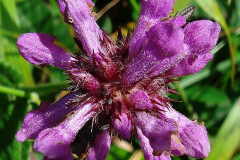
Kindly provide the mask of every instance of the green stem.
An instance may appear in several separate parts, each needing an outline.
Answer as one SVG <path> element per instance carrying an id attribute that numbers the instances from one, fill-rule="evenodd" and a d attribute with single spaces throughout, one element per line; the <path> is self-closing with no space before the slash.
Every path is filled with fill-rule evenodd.
<path id="1" fill-rule="evenodd" d="M 21 87 L 21 89 L 25 90 L 27 92 L 35 92 L 39 94 L 41 93 L 45 93 L 54 91 L 64 89 L 66 89 L 68 85 L 68 82 L 66 81 L 62 82 L 54 83 L 49 83 L 37 85 L 30 87 Z"/>
<path id="2" fill-rule="evenodd" d="M 10 94 L 21 97 L 26 97 L 26 95 L 27 95 L 25 91 L 13 88 L 2 86 L 0 84 L 0 92 L 8 94 Z"/>
<path id="3" fill-rule="evenodd" d="M 130 0 L 130 2 L 132 6 L 137 13 L 140 13 L 140 8 L 137 2 L 135 1 L 137 0 Z"/>
<path id="4" fill-rule="evenodd" d="M 46 84 L 36 85 L 32 87 L 22 87 L 21 89 L 17 89 L 3 86 L 0 85 L 0 92 L 8 94 L 11 94 L 20 97 L 28 97 L 30 95 L 31 98 L 31 94 L 34 92 L 38 94 L 43 93 L 53 92 L 53 91 L 62 89 L 67 88 L 67 86 L 68 82 L 66 81 L 62 82 L 56 83 L 50 83 Z"/>
<path id="5" fill-rule="evenodd" d="M 114 0 L 112 1 L 108 4 L 101 10 L 98 12 L 98 17 L 95 19 L 97 20 L 107 11 L 119 2 L 121 0 Z"/>

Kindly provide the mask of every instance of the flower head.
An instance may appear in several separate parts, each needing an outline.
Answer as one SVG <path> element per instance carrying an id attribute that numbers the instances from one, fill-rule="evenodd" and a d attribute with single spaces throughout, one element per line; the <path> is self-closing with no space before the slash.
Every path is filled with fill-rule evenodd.
<path id="1" fill-rule="evenodd" d="M 206 20 L 192 22 L 187 24 L 186 21 L 195 9 L 191 7 L 173 17 L 168 17 L 173 7 L 174 0 L 142 0 L 142 8 L 135 30 L 131 36 L 129 32 L 125 37 L 119 29 L 116 41 L 111 41 L 106 32 L 100 29 L 91 13 L 94 3 L 90 0 L 58 0 L 60 10 L 66 22 L 73 26 L 77 36 L 75 40 L 82 52 L 81 54 L 71 54 L 53 44 L 55 37 L 40 33 L 29 33 L 21 35 L 18 40 L 17 45 L 22 56 L 32 64 L 41 66 L 50 65 L 63 69 L 70 78 L 69 94 L 53 104 L 48 104 L 43 100 L 38 110 L 30 111 L 25 117 L 21 128 L 16 135 L 17 141 L 22 142 L 28 139 L 35 139 L 34 149 L 44 155 L 46 159 L 73 160 L 73 152 L 80 159 L 86 157 L 90 160 L 107 158 L 112 138 L 116 136 L 122 139 L 130 139 L 135 136 L 139 139 L 146 160 L 170 159 L 170 155 L 179 156 L 185 154 L 195 158 L 206 157 L 210 151 L 210 146 L 206 129 L 203 124 L 190 120 L 173 109 L 170 102 L 175 101 L 167 97 L 167 93 L 178 93 L 167 84 L 176 81 L 176 78 L 201 71 L 214 56 L 209 52 L 216 45 L 220 30 L 219 24 Z"/>

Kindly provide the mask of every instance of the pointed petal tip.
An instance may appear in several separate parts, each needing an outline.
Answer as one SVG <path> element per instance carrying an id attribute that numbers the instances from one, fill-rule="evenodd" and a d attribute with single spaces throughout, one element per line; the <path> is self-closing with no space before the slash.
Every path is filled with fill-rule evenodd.
<path id="1" fill-rule="evenodd" d="M 64 118 L 66 114 L 67 114 L 74 109 L 70 108 L 65 108 L 65 105 L 69 100 L 70 99 L 76 95 L 73 94 L 69 94 L 61 99 L 57 102 L 51 105 L 45 101 L 42 101 L 39 107 L 39 110 L 33 110 L 31 111 L 25 116 L 20 129 L 17 133 L 16 135 L 16 139 L 20 142 L 22 142 L 28 139 L 36 139 L 39 133 L 45 129 L 49 127 L 52 127 L 58 124 Z"/>
<path id="2" fill-rule="evenodd" d="M 19 50 L 19 51 L 23 57 L 25 59 L 32 64 L 41 66 L 50 65 L 56 67 L 58 67 L 65 70 L 66 69 L 64 65 L 62 63 L 63 61 L 67 62 L 72 60 L 72 58 L 69 53 L 53 44 L 53 42 L 56 38 L 56 36 L 50 36 L 49 34 L 37 33 L 25 33 L 27 34 L 20 35 L 17 42 L 17 46 Z"/>
<path id="3" fill-rule="evenodd" d="M 16 139 L 20 142 L 23 142 L 29 139 L 35 139 L 40 131 L 41 131 L 41 128 L 43 128 L 47 126 L 47 125 L 48 124 L 44 123 L 44 119 L 43 114 L 36 110 L 32 110 L 25 116 L 21 127 L 19 131 L 18 131 L 16 135 Z"/>
<path id="4" fill-rule="evenodd" d="M 204 54 L 208 52 L 214 48 L 217 43 L 221 29 L 220 25 L 216 22 L 213 22 L 209 20 L 197 20 L 199 21 L 195 21 L 188 24 L 186 26 L 184 29 L 185 36 L 184 40 L 186 44 L 188 44 L 190 50 L 192 54 Z"/>
<path id="5" fill-rule="evenodd" d="M 57 0 L 60 11 L 63 16 L 65 11 L 66 5 L 66 4 L 65 0 Z"/>
<path id="6" fill-rule="evenodd" d="M 166 112 L 166 116 L 173 119 L 177 122 L 178 126 L 178 129 L 179 139 L 181 143 L 178 143 L 178 146 L 180 145 L 184 145 L 179 148 L 179 147 L 177 148 L 178 152 L 174 151 L 177 154 L 181 155 L 186 154 L 191 157 L 196 158 L 203 158 L 207 157 L 211 149 L 206 129 L 203 125 L 190 120 L 186 117 L 180 113 L 172 109 L 171 111 Z"/>
<path id="7" fill-rule="evenodd" d="M 22 143 L 28 139 L 26 135 L 24 134 L 25 130 L 26 129 L 21 129 L 16 133 L 15 138 L 16 138 L 18 142 Z"/>

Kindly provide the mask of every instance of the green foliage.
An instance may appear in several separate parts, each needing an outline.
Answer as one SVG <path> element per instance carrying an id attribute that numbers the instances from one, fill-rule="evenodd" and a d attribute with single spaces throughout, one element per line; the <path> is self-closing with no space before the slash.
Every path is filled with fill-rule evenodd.
<path id="1" fill-rule="evenodd" d="M 194 85 L 194 86 L 188 89 L 187 91 L 188 95 L 187 96 L 193 101 L 204 103 L 209 106 L 214 105 L 228 105 L 230 102 L 229 98 L 226 93 L 214 87 L 210 86 L 198 85 Z"/>
<path id="2" fill-rule="evenodd" d="M 18 86 L 22 81 L 22 76 L 21 72 L 17 72 L 19 71 L 13 66 L 6 62 L 0 61 L 0 84 L 2 85 L 11 86 L 15 87 L 13 86 Z"/>
<path id="3" fill-rule="evenodd" d="M 129 158 L 132 154 L 121 148 L 120 148 L 113 144 L 112 146 L 111 144 L 111 146 L 108 157 L 107 156 L 107 160 L 111 160 L 122 159 L 129 159 Z"/>
<path id="4" fill-rule="evenodd" d="M 0 148 L 0 159 L 5 160 L 16 160 L 14 159 L 21 160 L 27 160 L 29 157 L 29 153 L 31 146 L 31 142 L 27 142 L 22 144 L 18 143 L 16 139 L 15 140 L 15 135 L 21 124 L 21 122 L 24 116 L 31 107 L 31 105 L 27 103 L 27 99 L 18 98 L 11 96 L 10 97 L 6 95 L 2 94 L 0 94 L 1 105 L 0 110 L 0 139 L 1 143 Z"/>
<path id="5" fill-rule="evenodd" d="M 1 41 L 0 46 L 0 57 L 2 61 L 3 61 L 7 60 L 10 64 L 14 66 L 14 67 L 22 70 L 23 79 L 23 83 L 25 84 L 29 84 L 30 85 L 34 83 L 33 78 L 31 74 L 31 67 L 18 53 L 18 51 L 15 44 L 17 40 L 17 38 L 19 34 L 19 18 L 17 14 L 16 2 L 13 0 L 7 1 L 9 0 L 2 0 L 0 3 L 1 10 L 0 11 L 0 37 Z"/>
<path id="6" fill-rule="evenodd" d="M 212 151 L 211 152 L 208 158 L 205 159 L 208 160 L 213 160 L 211 159 L 218 160 L 224 160 L 231 159 L 238 148 L 240 143 L 240 135 L 239 137 L 240 129 L 240 115 L 239 117 L 240 109 L 240 98 L 238 98 L 238 99 L 230 111 L 224 122 L 219 130 L 219 131 L 213 143 Z"/>
<path id="7" fill-rule="evenodd" d="M 7 13 L 9 13 L 9 16 L 12 22 L 15 22 L 16 26 L 19 26 L 19 19 L 17 13 L 16 4 L 14 0 L 4 0 L 0 2 L 2 3 L 1 6 L 2 4 L 4 9 L 5 8 Z"/>
<path id="8" fill-rule="evenodd" d="M 32 141 L 28 141 L 21 144 L 16 141 L 15 134 L 20 127 L 25 114 L 40 103 L 40 99 L 46 99 L 53 103 L 61 90 L 67 87 L 66 77 L 61 70 L 50 67 L 41 68 L 36 66 L 31 65 L 21 57 L 16 46 L 17 37 L 23 33 L 34 32 L 48 33 L 53 36 L 58 36 L 56 44 L 61 47 L 70 51 L 79 51 L 73 42 L 74 32 L 70 25 L 64 23 L 55 0 L 0 0 L 0 99 L 1 103 L 0 110 L 0 160 L 26 160 L 33 156 L 37 159 L 42 159 L 42 155 L 32 151 Z M 192 18 L 188 21 L 204 19 L 211 19 L 220 23 L 222 27 L 221 36 L 217 46 L 211 51 L 214 55 L 214 58 L 208 66 L 202 71 L 196 74 L 184 77 L 176 86 L 181 95 L 173 97 L 184 102 L 182 103 L 174 103 L 174 108 L 188 116 L 190 118 L 205 122 L 211 142 L 212 150 L 207 160 L 240 160 L 240 155 L 239 151 L 240 143 L 239 99 L 240 89 L 240 15 L 240 0 L 225 1 L 219 0 L 176 0 L 174 7 L 174 12 L 180 11 L 191 5 L 196 7 L 195 13 Z M 106 29 L 109 34 L 116 33 L 118 26 L 122 27 L 124 31 L 132 29 L 136 22 L 141 9 L 140 0 L 123 0 L 103 15 L 98 21 L 100 27 Z M 139 143 L 134 139 L 130 142 L 135 150 L 131 152 L 114 144 L 111 148 L 108 159 L 120 160 L 132 158 L 140 149 Z M 96 12 L 100 11 L 110 0 L 105 1 L 95 0 L 96 4 Z M 173 157 L 174 160 L 194 160 L 185 156 L 181 157 Z M 137 159 L 143 159 L 142 153 L 139 155 Z"/>

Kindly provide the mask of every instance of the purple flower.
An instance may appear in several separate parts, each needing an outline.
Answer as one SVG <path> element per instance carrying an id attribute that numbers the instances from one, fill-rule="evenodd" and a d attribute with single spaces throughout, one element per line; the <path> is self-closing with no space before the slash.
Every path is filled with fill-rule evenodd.
<path id="1" fill-rule="evenodd" d="M 22 142 L 28 139 L 35 139 L 34 149 L 44 155 L 44 159 L 73 160 L 72 153 L 80 159 L 86 156 L 88 160 L 105 159 L 108 154 L 112 138 L 116 136 L 122 139 L 130 139 L 135 136 L 139 139 L 146 160 L 170 160 L 170 155 L 179 156 L 184 154 L 196 158 L 202 158 L 207 157 L 210 150 L 210 146 L 206 129 L 203 124 L 190 120 L 173 109 L 167 94 L 177 92 L 170 88 L 168 84 L 176 80 L 176 77 L 180 77 L 198 72 L 203 69 L 213 56 L 210 52 L 216 44 L 221 29 L 219 24 L 206 20 L 197 21 L 187 24 L 186 20 L 195 8 L 191 7 L 173 17 L 168 17 L 173 7 L 174 0 L 142 0 L 142 8 L 134 34 L 124 36 L 119 28 L 116 42 L 111 41 L 105 31 L 100 30 L 91 12 L 95 4 L 90 0 L 58 0 L 60 10 L 66 22 L 73 26 L 77 34 L 76 42 L 83 53 L 73 55 L 58 47 L 53 44 L 55 37 L 40 33 L 28 33 L 20 36 L 17 43 L 18 48 L 23 57 L 32 64 L 41 66 L 50 65 L 63 69 L 70 78 L 69 94 L 53 104 L 48 104 L 43 100 L 38 110 L 30 111 L 25 117 L 21 128 L 16 135 L 17 141 Z"/>

